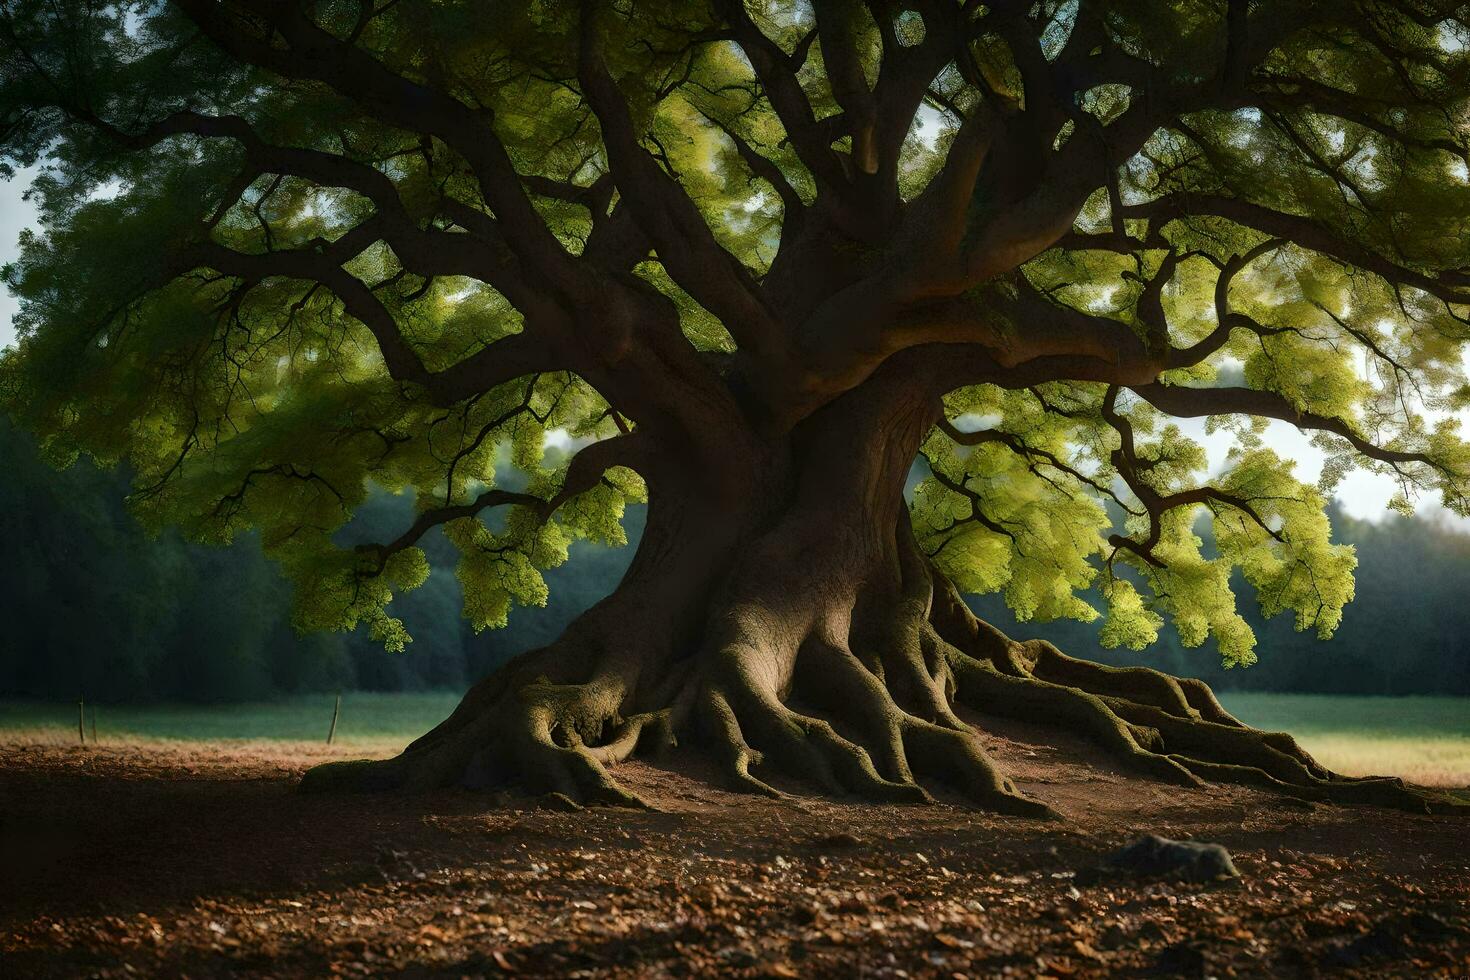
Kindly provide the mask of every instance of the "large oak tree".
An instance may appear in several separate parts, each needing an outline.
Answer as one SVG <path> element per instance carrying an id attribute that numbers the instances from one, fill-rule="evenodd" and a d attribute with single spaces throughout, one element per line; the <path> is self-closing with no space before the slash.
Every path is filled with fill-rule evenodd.
<path id="1" fill-rule="evenodd" d="M 881 799 L 922 800 L 936 780 L 1006 813 L 1047 814 L 998 770 L 956 706 L 1075 728 L 1159 779 L 1254 782 L 1306 797 L 1416 803 L 1397 780 L 1349 780 L 1325 771 L 1289 738 L 1241 726 L 1200 682 L 1074 660 L 1046 643 L 1013 641 L 969 613 L 960 593 L 1000 590 L 1021 618 L 1100 617 L 1106 642 L 1142 649 L 1168 619 L 1190 645 L 1212 638 L 1227 663 L 1250 663 L 1254 644 L 1229 585 L 1238 568 L 1268 608 L 1328 636 L 1352 593 L 1352 551 L 1331 543 L 1323 499 L 1348 469 L 1366 466 L 1470 514 L 1470 452 L 1447 419 L 1470 399 L 1461 361 L 1470 332 L 1470 33 L 1462 6 L 1437 0 L 587 0 L 5 0 L 0 3 L 0 149 L 9 165 L 47 163 L 33 187 L 43 218 L 8 277 L 23 300 L 19 346 L 0 363 L 5 401 L 61 460 L 82 452 L 132 467 L 138 514 L 220 542 L 253 527 L 298 584 L 302 628 L 370 627 L 392 649 L 409 641 L 387 603 L 428 574 L 417 541 L 437 526 L 460 548 L 467 617 L 487 627 L 546 594 L 539 570 L 562 562 L 573 538 L 620 543 L 624 503 L 648 498 L 648 524 L 624 581 L 551 646 L 525 654 L 475 687 L 452 716 L 394 760 L 316 769 L 308 786 L 376 788 L 515 782 L 588 800 L 633 802 L 608 769 L 637 749 L 703 741 L 735 784 L 767 793 L 774 773 Z M 419 517 L 395 539 L 346 549 L 333 540 L 373 485 L 415 493 Z M 1314 432 L 1327 459 L 1319 485 L 1305 485 L 1260 436 L 1271 418 Z M 1217 473 L 1174 417 L 1233 431 L 1236 449 Z M 574 451 L 563 464 L 544 451 L 547 432 L 567 433 Z M 523 489 L 496 487 L 496 469 L 528 470 Z M 1193 528 L 1204 513 L 1218 550 L 1205 554 Z"/>

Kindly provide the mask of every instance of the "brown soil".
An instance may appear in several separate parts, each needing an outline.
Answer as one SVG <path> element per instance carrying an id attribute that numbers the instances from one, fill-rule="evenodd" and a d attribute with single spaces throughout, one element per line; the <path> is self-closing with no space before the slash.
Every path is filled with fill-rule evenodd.
<path id="1" fill-rule="evenodd" d="M 303 769 L 346 752 L 293 743 L 156 743 L 79 748 L 11 741 L 0 748 L 0 976 L 444 975 L 849 977 L 854 976 L 1119 976 L 1170 973 L 1199 976 L 1470 976 L 1470 821 L 1358 807 L 1312 806 L 1237 787 L 1178 790 L 1127 776 L 1086 746 L 1022 725 L 988 726 L 987 745 L 1027 791 L 1066 815 L 1065 825 L 991 816 L 951 803 L 910 808 L 808 798 L 780 801 L 714 790 L 696 762 L 675 770 L 637 761 L 618 768 L 618 777 L 661 812 L 601 809 L 565 813 L 542 801 L 448 792 L 420 797 L 312 797 L 292 792 Z M 1148 832 L 1219 842 L 1231 849 L 1243 878 L 1210 886 L 1111 879 L 1081 887 L 1071 876 L 1130 839 Z"/>

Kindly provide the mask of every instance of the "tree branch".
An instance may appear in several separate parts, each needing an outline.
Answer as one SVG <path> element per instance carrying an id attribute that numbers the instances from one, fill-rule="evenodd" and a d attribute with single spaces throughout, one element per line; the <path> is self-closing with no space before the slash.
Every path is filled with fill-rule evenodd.
<path id="1" fill-rule="evenodd" d="M 570 462 L 562 487 L 548 500 L 532 494 L 495 489 L 486 490 L 467 504 L 441 506 L 421 512 L 406 531 L 389 543 L 357 545 L 356 551 L 375 560 L 379 571 L 391 556 L 413 546 L 432 528 L 456 520 L 475 517 L 487 508 L 512 505 L 527 507 L 534 513 L 539 524 L 549 520 L 563 504 L 597 485 L 608 470 L 618 466 L 637 467 L 650 459 L 645 437 L 635 432 L 593 443 L 577 453 Z"/>
<path id="2" fill-rule="evenodd" d="M 1223 217 L 1235 223 L 1290 242 L 1375 274 L 1389 282 L 1414 287 L 1450 303 L 1470 303 L 1470 270 L 1454 270 L 1426 273 L 1398 263 L 1345 238 L 1310 218 L 1276 210 L 1241 199 L 1222 195 L 1181 191 L 1172 193 L 1143 204 L 1128 205 L 1124 209 L 1126 217 L 1168 221 L 1203 215 Z"/>
<path id="3" fill-rule="evenodd" d="M 374 219 L 369 219 L 335 241 L 314 249 L 293 249 L 254 254 L 243 253 L 211 241 L 196 242 L 184 248 L 172 263 L 172 276 L 203 265 L 254 283 L 272 277 L 306 280 L 319 283 L 337 296 L 348 313 L 364 325 L 375 337 L 389 374 L 396 379 L 423 385 L 435 401 L 447 405 L 503 382 L 534 372 L 556 368 L 554 352 L 538 339 L 523 332 L 493 343 L 475 354 L 444 371 L 430 372 L 399 330 L 397 322 L 368 286 L 340 266 L 378 238 Z"/>
<path id="4" fill-rule="evenodd" d="M 790 361 L 790 343 L 785 329 L 761 300 L 758 284 L 732 255 L 719 245 L 693 200 L 642 146 L 623 95 L 608 70 L 599 45 L 591 15 L 584 13 L 579 61 L 579 75 L 585 96 L 599 121 L 615 181 L 632 208 L 633 217 L 651 240 L 664 267 L 680 286 L 721 320 L 740 345 L 758 359 L 779 365 Z"/>
<path id="5" fill-rule="evenodd" d="M 178 7 L 218 46 L 238 59 L 289 79 L 319 82 L 352 101 L 379 120 L 408 131 L 434 135 L 467 160 L 509 244 L 520 258 L 558 287 L 582 302 L 595 302 L 597 286 L 559 242 L 532 205 L 505 148 L 484 115 L 443 92 L 397 74 L 363 50 L 328 33 L 310 21 L 298 5 L 280 0 L 241 8 L 237 2 L 216 3 L 205 0 L 175 0 Z M 261 37 L 250 22 L 258 19 L 269 25 L 269 35 Z M 278 37 L 286 47 L 272 43 Z"/>
<path id="6" fill-rule="evenodd" d="M 746 9 L 744 0 L 715 0 L 716 8 L 729 24 L 732 36 L 750 63 L 767 97 L 781 121 L 798 156 L 821 188 L 838 189 L 845 183 L 845 177 L 837 152 L 832 148 L 833 136 L 816 120 L 810 101 L 803 90 L 797 73 L 816 34 L 812 33 L 794 55 L 789 56 L 759 28 Z"/>
<path id="7" fill-rule="evenodd" d="M 1129 386 L 1132 391 L 1165 413 L 1180 418 L 1195 418 L 1216 415 L 1241 414 L 1284 421 L 1302 429 L 1320 430 L 1342 437 L 1364 456 L 1386 463 L 1422 463 L 1444 471 L 1443 466 L 1423 452 L 1396 450 L 1378 446 L 1360 435 L 1346 420 L 1299 410 L 1283 396 L 1274 392 L 1238 387 L 1200 388 L 1154 383 Z"/>

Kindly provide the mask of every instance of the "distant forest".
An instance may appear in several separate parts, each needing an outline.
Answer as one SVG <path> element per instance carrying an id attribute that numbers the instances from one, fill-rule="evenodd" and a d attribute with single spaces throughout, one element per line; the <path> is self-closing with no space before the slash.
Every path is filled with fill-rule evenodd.
<path id="1" fill-rule="evenodd" d="M 224 549 L 189 544 L 173 533 L 151 538 L 130 517 L 124 505 L 125 477 L 82 462 L 59 474 L 40 459 L 30 438 L 0 420 L 0 698 L 86 698 L 101 701 L 239 701 L 315 691 L 462 689 L 514 654 L 553 640 L 568 621 L 614 586 L 633 552 L 578 543 L 568 564 L 546 573 L 552 596 L 546 608 L 516 608 L 506 629 L 475 635 L 461 617 L 454 549 L 436 532 L 424 541 L 434 572 L 425 586 L 398 598 L 392 607 L 416 639 L 404 654 L 387 653 L 363 633 L 299 636 L 290 625 L 290 589 L 251 537 Z M 1259 664 L 1226 672 L 1210 646 L 1185 651 L 1170 630 L 1147 652 L 1101 650 L 1095 623 L 1016 623 L 996 595 L 972 599 L 978 612 L 1015 637 L 1043 636 L 1076 655 L 1122 664 L 1145 664 L 1203 678 L 1222 689 L 1377 694 L 1470 694 L 1470 537 L 1431 521 L 1390 517 L 1375 523 L 1332 514 L 1337 539 L 1358 546 L 1357 595 L 1336 638 L 1325 642 L 1294 630 L 1289 616 L 1262 622 L 1249 586 L 1237 581 L 1243 612 L 1259 635 Z M 345 533 L 362 540 L 391 538 L 412 520 L 412 499 L 383 493 L 374 497 Z M 630 510 L 626 523 L 631 540 L 642 529 L 642 510 Z"/>

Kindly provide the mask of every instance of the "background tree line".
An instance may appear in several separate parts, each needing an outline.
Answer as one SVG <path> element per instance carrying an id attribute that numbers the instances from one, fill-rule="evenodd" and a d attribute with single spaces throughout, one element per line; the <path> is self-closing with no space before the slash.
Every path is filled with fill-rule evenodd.
<path id="1" fill-rule="evenodd" d="M 546 574 L 553 596 L 547 608 L 516 609 L 508 629 L 475 635 L 460 614 L 461 588 L 452 573 L 457 554 L 437 530 L 422 542 L 436 571 L 424 586 L 395 600 L 393 612 L 404 620 L 415 641 L 404 654 L 390 654 L 361 630 L 351 634 L 298 634 L 291 625 L 291 589 L 251 536 L 242 536 L 226 549 L 189 544 L 173 531 L 150 538 L 125 508 L 126 475 L 102 471 L 84 460 L 59 473 L 39 457 L 31 438 L 0 419 L 0 622 L 0 697 L 75 698 L 79 692 L 99 701 L 180 700 L 220 701 L 260 699 L 279 694 L 348 689 L 379 690 L 462 689 L 516 652 L 552 641 L 571 618 L 611 588 L 631 557 L 631 550 L 574 545 L 574 560 Z M 350 538 L 389 540 L 412 521 L 413 500 L 384 493 L 375 496 L 343 533 Z M 630 534 L 641 526 L 642 511 L 629 515 Z"/>
<path id="2" fill-rule="evenodd" d="M 298 636 L 290 624 L 290 589 L 251 536 L 225 548 L 194 546 L 171 532 L 150 538 L 125 510 L 126 476 L 80 462 L 60 474 L 40 459 L 30 438 L 0 419 L 0 622 L 0 697 L 71 698 L 80 694 L 101 701 L 262 699 L 281 694 L 347 689 L 380 690 L 461 689 L 517 652 L 547 643 L 576 615 L 615 585 L 633 551 L 577 543 L 571 561 L 546 575 L 552 594 L 548 607 L 515 609 L 508 628 L 475 636 L 461 616 L 454 550 L 437 532 L 423 542 L 436 572 L 421 589 L 398 597 L 393 609 L 416 639 L 404 654 L 390 654 L 362 632 Z M 1095 625 L 1067 622 L 1017 624 L 996 595 L 976 599 L 976 611 L 1015 636 L 1044 636 L 1074 655 L 1120 664 L 1144 663 L 1178 674 L 1202 677 L 1220 689 L 1345 693 L 1470 695 L 1470 536 L 1433 521 L 1391 517 L 1376 523 L 1336 513 L 1332 514 L 1336 537 L 1358 548 L 1357 595 L 1336 638 L 1327 642 L 1294 630 L 1289 616 L 1263 622 L 1247 584 L 1237 582 L 1245 615 L 1260 638 L 1261 662 L 1250 668 L 1225 671 L 1210 646 L 1186 651 L 1170 629 L 1146 652 L 1106 651 L 1097 646 Z M 344 533 L 384 541 L 411 520 L 412 499 L 380 493 Z M 642 529 L 642 509 L 633 508 L 627 518 L 630 540 Z"/>

